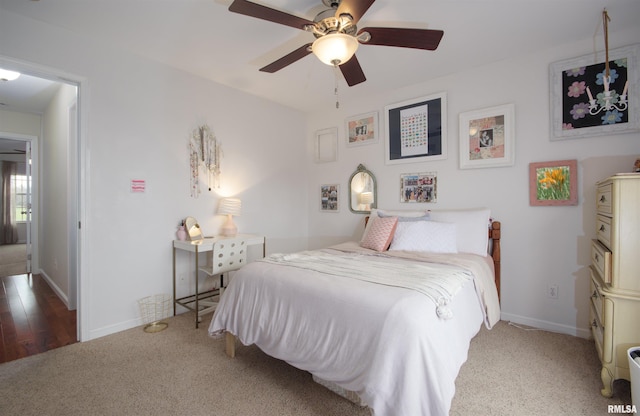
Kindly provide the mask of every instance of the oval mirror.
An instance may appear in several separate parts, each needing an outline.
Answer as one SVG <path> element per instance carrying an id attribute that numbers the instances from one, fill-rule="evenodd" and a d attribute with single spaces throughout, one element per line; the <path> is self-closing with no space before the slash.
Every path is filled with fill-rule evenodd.
<path id="1" fill-rule="evenodd" d="M 192 217 L 187 217 L 185 220 L 185 228 L 189 236 L 191 241 L 195 241 L 202 240 L 203 238 L 200 227 L 196 219 Z"/>
<path id="2" fill-rule="evenodd" d="M 352 212 L 357 213 L 370 213 L 372 208 L 376 208 L 377 204 L 376 181 L 374 175 L 361 164 L 360 164 L 351 176 L 349 180 L 349 207 Z"/>

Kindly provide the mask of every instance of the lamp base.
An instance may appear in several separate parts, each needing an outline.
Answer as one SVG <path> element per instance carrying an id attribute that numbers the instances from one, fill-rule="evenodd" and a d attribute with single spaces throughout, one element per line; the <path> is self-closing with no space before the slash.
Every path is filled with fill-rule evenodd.
<path id="1" fill-rule="evenodd" d="M 233 221 L 232 216 L 228 214 L 225 224 L 222 226 L 221 231 L 221 235 L 227 237 L 232 237 L 237 235 L 237 227 Z"/>

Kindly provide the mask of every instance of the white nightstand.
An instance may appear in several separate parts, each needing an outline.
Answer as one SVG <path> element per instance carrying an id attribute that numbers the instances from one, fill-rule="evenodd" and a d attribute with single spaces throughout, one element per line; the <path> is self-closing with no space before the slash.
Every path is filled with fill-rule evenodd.
<path id="1" fill-rule="evenodd" d="M 174 317 L 176 313 L 176 306 L 180 305 L 195 312 L 195 325 L 197 329 L 201 315 L 212 311 L 217 303 L 212 301 L 212 297 L 223 294 L 223 276 L 230 271 L 237 270 L 246 263 L 248 246 L 257 245 L 262 245 L 262 256 L 264 257 L 266 249 L 265 237 L 252 234 L 239 234 L 233 237 L 226 237 L 218 236 L 195 241 L 187 241 L 173 240 L 173 287 Z M 195 293 L 190 295 L 177 298 L 176 287 L 176 254 L 178 250 L 195 254 Z M 210 276 L 220 275 L 220 288 L 200 292 L 198 274 L 200 270 Z M 203 252 L 211 252 L 211 256 L 207 257 L 206 265 L 199 265 L 199 254 Z"/>

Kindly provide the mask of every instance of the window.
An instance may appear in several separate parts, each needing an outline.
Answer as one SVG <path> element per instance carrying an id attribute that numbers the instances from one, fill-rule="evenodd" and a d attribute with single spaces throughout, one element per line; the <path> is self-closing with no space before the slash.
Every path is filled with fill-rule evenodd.
<path id="1" fill-rule="evenodd" d="M 14 202 L 14 211 L 16 222 L 23 222 L 27 221 L 27 214 L 29 207 L 29 197 L 28 190 L 31 186 L 30 179 L 27 175 L 12 175 L 11 180 L 12 197 Z"/>

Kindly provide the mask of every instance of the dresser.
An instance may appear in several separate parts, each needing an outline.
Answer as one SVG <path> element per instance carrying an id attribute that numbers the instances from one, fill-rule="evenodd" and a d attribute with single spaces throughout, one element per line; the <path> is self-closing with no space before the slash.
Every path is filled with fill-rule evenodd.
<path id="1" fill-rule="evenodd" d="M 596 220 L 596 232 L 597 238 L 592 241 L 590 273 L 591 277 L 591 295 L 590 316 L 591 328 L 599 358 L 602 364 L 601 377 L 603 384 L 602 395 L 611 398 L 613 381 L 617 379 L 631 380 L 626 353 L 629 348 L 640 345 L 640 174 L 618 174 L 597 183 Z"/>

